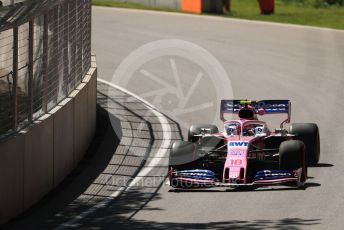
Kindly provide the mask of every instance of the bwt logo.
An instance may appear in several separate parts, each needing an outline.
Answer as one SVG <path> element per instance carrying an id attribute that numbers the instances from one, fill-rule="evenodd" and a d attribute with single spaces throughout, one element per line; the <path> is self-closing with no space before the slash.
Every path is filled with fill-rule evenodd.
<path id="1" fill-rule="evenodd" d="M 247 147 L 249 143 L 247 142 L 229 142 L 228 146 L 229 145 L 231 147 Z"/>

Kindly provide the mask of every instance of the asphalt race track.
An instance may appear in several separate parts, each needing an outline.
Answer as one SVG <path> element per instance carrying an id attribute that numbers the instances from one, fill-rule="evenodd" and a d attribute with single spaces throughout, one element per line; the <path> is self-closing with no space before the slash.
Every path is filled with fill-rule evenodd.
<path id="1" fill-rule="evenodd" d="M 59 213 L 58 217 L 40 216 L 49 207 L 44 205 L 11 225 L 12 229 L 18 229 L 23 226 L 39 228 L 54 227 L 62 228 L 106 229 L 342 229 L 344 200 L 344 138 L 343 134 L 344 94 L 344 31 L 236 20 L 207 16 L 203 17 L 179 14 L 95 7 L 93 11 L 93 52 L 97 54 L 98 77 L 111 82 L 113 75 L 122 61 L 135 50 L 148 43 L 164 39 L 176 39 L 189 42 L 205 49 L 217 59 L 227 73 L 229 79 L 221 79 L 209 72 L 197 77 L 203 66 L 179 56 L 174 53 L 145 62 L 129 76 L 131 80 L 119 82 L 119 85 L 147 100 L 171 118 L 164 116 L 156 111 L 147 113 L 147 107 L 140 103 L 135 104 L 136 97 L 131 101 L 130 106 L 120 104 L 124 97 L 112 92 L 106 95 L 107 90 L 101 87 L 112 87 L 100 82 L 98 100 L 105 95 L 114 101 L 115 107 L 108 106 L 108 111 L 131 111 L 124 120 L 134 122 L 125 129 L 135 138 L 135 129 L 139 135 L 146 131 L 146 136 L 140 138 L 150 138 L 156 142 L 148 152 L 148 159 L 143 167 L 158 167 L 144 173 L 143 177 L 161 178 L 152 182 L 142 183 L 133 189 L 117 187 L 112 191 L 124 191 L 119 195 L 107 202 L 113 193 L 103 193 L 96 198 L 86 194 L 74 200 L 67 211 Z M 321 156 L 320 165 L 308 169 L 309 179 L 305 190 L 299 190 L 283 187 L 270 187 L 253 191 L 227 191 L 223 189 L 176 191 L 167 186 L 162 178 L 166 175 L 167 154 L 156 156 L 159 146 L 164 146 L 182 138 L 178 124 L 185 136 L 186 129 L 184 127 L 192 123 L 213 122 L 213 110 L 218 110 L 216 102 L 219 96 L 225 97 L 231 95 L 239 99 L 290 99 L 292 103 L 292 122 L 314 122 L 319 125 L 321 134 Z M 159 84 L 165 84 L 173 89 L 182 89 L 185 102 L 181 104 L 173 99 L 178 98 L 178 91 L 158 92 Z M 135 167 L 126 169 L 125 173 L 131 172 L 130 176 L 137 176 L 141 174 L 135 170 L 142 160 L 141 155 L 131 161 L 138 161 Z M 217 87 L 226 87 L 227 81 L 231 83 L 232 88 L 228 85 L 228 92 L 216 92 Z M 143 120 L 143 124 L 154 123 L 144 128 L 133 126 Z M 147 96 L 150 91 L 160 93 L 158 99 L 153 95 Z M 175 82 L 177 69 L 180 80 Z M 41 219 L 45 218 L 44 224 L 37 224 Z M 159 76 L 162 82 L 157 81 L 153 76 Z M 162 158 L 158 161 L 149 159 L 155 157 Z M 121 113 L 116 113 L 122 122 Z M 221 124 L 216 116 L 216 125 Z M 214 103 L 203 104 L 206 100 Z M 138 117 L 133 121 L 129 117 Z M 181 111 L 174 110 L 177 106 Z M 191 91 L 189 96 L 184 95 Z"/>
<path id="2" fill-rule="evenodd" d="M 158 192 L 157 199 L 148 203 L 146 207 L 134 216 L 132 220 L 154 223 L 167 226 L 205 229 L 233 227 L 253 228 L 281 227 L 285 225 L 298 228 L 339 229 L 343 220 L 344 198 L 342 194 L 344 190 L 344 146 L 341 131 L 344 127 L 342 121 L 344 110 L 344 32 L 283 25 L 251 22 L 204 17 L 198 17 L 102 8 L 94 8 L 93 41 L 93 50 L 97 53 L 100 74 L 105 80 L 110 80 L 116 68 L 125 57 L 136 48 L 154 40 L 174 38 L 186 40 L 201 46 L 211 52 L 221 63 L 227 71 L 232 83 L 235 98 L 289 98 L 292 102 L 292 120 L 299 122 L 317 122 L 321 131 L 321 163 L 319 167 L 309 169 L 310 180 L 306 191 L 288 190 L 280 190 L 230 193 L 214 192 L 170 192 L 169 186 L 165 186 Z M 196 113 L 189 116 L 198 116 Z"/>

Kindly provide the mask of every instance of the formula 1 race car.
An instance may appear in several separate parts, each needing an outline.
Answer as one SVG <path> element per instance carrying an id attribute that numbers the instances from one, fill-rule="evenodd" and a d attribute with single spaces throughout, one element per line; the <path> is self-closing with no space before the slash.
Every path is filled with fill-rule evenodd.
<path id="1" fill-rule="evenodd" d="M 236 188 L 245 186 L 253 188 L 263 186 L 281 184 L 303 188 L 307 178 L 307 166 L 312 166 L 318 163 L 320 155 L 320 143 L 318 126 L 313 123 L 299 123 L 291 124 L 289 129 L 284 128 L 285 124 L 290 123 L 291 105 L 290 100 L 269 100 L 259 101 L 237 100 L 221 100 L 221 119 L 224 123 L 224 128 L 221 133 L 215 125 L 194 125 L 189 128 L 188 141 L 178 141 L 173 144 L 169 159 L 169 175 L 170 185 L 175 188 L 224 187 Z M 258 120 L 258 115 L 262 116 L 266 114 L 288 114 L 287 119 L 282 122 L 279 128 L 271 131 L 265 122 Z M 227 120 L 223 117 L 227 114 L 239 115 L 237 120 Z"/>

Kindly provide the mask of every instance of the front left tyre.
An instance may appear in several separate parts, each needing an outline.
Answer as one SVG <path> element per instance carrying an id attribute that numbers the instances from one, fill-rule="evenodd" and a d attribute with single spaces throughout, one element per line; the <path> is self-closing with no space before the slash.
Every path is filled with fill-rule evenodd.
<path id="1" fill-rule="evenodd" d="M 169 157 L 169 169 L 179 170 L 192 169 L 195 165 L 196 160 L 197 162 L 197 157 L 196 153 L 197 153 L 196 149 L 196 145 L 193 143 L 182 141 L 176 141 L 172 146 Z"/>
<path id="2" fill-rule="evenodd" d="M 306 149 L 306 161 L 308 166 L 314 166 L 318 164 L 320 157 L 320 140 L 319 129 L 317 125 L 313 123 L 295 123 L 290 126 L 290 133 L 296 136 L 296 139 L 301 141 L 305 143 Z"/>
<path id="3" fill-rule="evenodd" d="M 172 146 L 172 148 L 170 152 L 169 161 L 169 169 L 170 185 L 175 188 L 186 188 L 191 187 L 191 184 L 184 182 L 178 180 L 174 178 L 172 174 L 176 171 L 188 170 L 193 169 L 196 167 L 197 159 L 197 155 L 196 144 L 188 142 L 182 141 L 176 141 Z"/>

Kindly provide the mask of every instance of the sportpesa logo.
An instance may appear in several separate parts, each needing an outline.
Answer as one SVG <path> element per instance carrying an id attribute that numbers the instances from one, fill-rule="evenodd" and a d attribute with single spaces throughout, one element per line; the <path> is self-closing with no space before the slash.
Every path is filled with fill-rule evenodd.
<path id="1" fill-rule="evenodd" d="M 230 142 L 229 141 L 228 146 L 233 147 L 247 147 L 249 143 L 247 142 L 238 141 L 236 142 Z"/>

